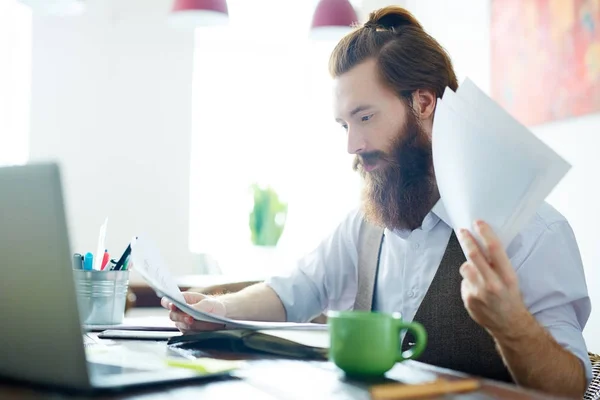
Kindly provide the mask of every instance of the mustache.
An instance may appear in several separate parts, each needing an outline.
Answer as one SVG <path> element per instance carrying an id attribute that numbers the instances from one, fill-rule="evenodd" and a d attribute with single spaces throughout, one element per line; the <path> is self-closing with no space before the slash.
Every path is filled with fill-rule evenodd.
<path id="1" fill-rule="evenodd" d="M 361 153 L 359 156 L 360 161 L 362 165 L 368 164 L 367 165 L 376 163 L 376 162 L 384 157 L 384 153 L 380 151 L 373 151 L 371 152 Z"/>
<path id="2" fill-rule="evenodd" d="M 368 152 L 365 152 L 358 154 L 354 157 L 353 164 L 352 166 L 354 171 L 362 170 L 365 165 L 370 165 L 374 164 L 379 161 L 383 161 L 387 164 L 392 165 L 396 165 L 398 164 L 394 156 L 386 153 L 382 151 L 372 151 Z"/>

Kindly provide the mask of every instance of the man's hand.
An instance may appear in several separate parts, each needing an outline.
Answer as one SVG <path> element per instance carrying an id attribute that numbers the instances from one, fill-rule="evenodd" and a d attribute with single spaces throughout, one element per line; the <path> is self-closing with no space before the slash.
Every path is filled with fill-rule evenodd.
<path id="1" fill-rule="evenodd" d="M 163 297 L 160 304 L 166 309 L 170 310 L 169 317 L 175 324 L 180 331 L 185 334 L 197 331 L 205 331 L 223 329 L 224 325 L 220 324 L 198 321 L 189 315 L 180 310 L 172 303 L 168 299 Z M 224 316 L 226 312 L 224 304 L 216 298 L 193 292 L 184 292 L 183 295 L 187 303 L 194 308 L 204 312 Z"/>
<path id="2" fill-rule="evenodd" d="M 518 279 L 510 261 L 499 240 L 490 227 L 484 221 L 477 221 L 474 225 L 474 229 L 478 232 L 487 251 L 487 257 L 482 252 L 473 236 L 466 230 L 460 230 L 459 239 L 463 244 L 468 260 L 460 267 L 460 272 L 463 279 L 461 289 L 462 299 L 469 314 L 477 323 L 488 330 L 495 338 L 502 337 L 509 337 L 522 331 L 519 324 L 531 317 L 522 299 L 518 284 Z"/>
<path id="3" fill-rule="evenodd" d="M 187 303 L 193 307 L 204 312 L 237 320 L 273 321 L 278 322 L 286 322 L 286 313 L 283 304 L 274 290 L 264 283 L 256 283 L 237 292 L 216 296 L 208 296 L 195 292 L 184 292 L 183 295 Z M 169 317 L 183 333 L 190 333 L 196 331 L 216 330 L 225 328 L 224 324 L 210 323 L 195 320 L 189 315 L 179 309 L 164 297 L 161 301 L 162 306 L 170 311 Z"/>
<path id="4" fill-rule="evenodd" d="M 475 230 L 480 234 L 486 255 L 482 251 L 471 234 L 462 229 L 459 236 L 469 260 L 461 266 L 460 271 L 463 278 L 461 289 L 462 298 L 466 308 L 471 317 L 491 334 L 495 341 L 498 349 L 516 384 L 557 395 L 571 396 L 581 398 L 587 385 L 584 367 L 577 357 L 557 343 L 547 330 L 543 328 L 525 306 L 519 289 L 517 276 L 506 253 L 497 237 L 486 223 L 477 220 Z"/>

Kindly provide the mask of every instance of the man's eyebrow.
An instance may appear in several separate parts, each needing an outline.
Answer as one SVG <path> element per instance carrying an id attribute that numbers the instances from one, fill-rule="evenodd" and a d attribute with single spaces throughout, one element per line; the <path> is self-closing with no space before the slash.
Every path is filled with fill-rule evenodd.
<path id="1" fill-rule="evenodd" d="M 356 107 L 350 112 L 350 117 L 354 117 L 356 114 L 369 109 L 373 107 L 370 105 L 360 105 Z M 344 123 L 343 122 L 342 118 L 337 117 L 335 120 L 340 123 Z"/>
<path id="2" fill-rule="evenodd" d="M 358 113 L 369 109 L 372 107 L 369 105 L 360 105 L 356 107 L 350 112 L 350 116 L 352 117 L 356 115 Z"/>

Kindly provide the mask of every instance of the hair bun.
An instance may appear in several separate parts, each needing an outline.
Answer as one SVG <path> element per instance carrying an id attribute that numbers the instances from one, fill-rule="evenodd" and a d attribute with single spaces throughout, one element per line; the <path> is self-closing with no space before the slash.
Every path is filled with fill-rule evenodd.
<path id="1" fill-rule="evenodd" d="M 369 20 L 365 23 L 365 27 L 380 28 L 395 31 L 403 27 L 410 26 L 420 29 L 423 29 L 421 25 L 413 15 L 407 10 L 398 6 L 388 6 L 369 13 Z"/>

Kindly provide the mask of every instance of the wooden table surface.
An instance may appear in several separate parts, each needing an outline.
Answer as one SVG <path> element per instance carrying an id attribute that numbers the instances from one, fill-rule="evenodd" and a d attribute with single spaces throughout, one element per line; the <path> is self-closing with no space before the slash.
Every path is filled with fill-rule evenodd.
<path id="1" fill-rule="evenodd" d="M 207 381 L 202 380 L 183 383 L 173 383 L 139 389 L 127 389 L 120 392 L 90 396 L 75 395 L 0 382 L 0 399 L 82 399 L 86 398 L 105 399 L 150 400 L 155 399 L 217 399 L 221 400 L 236 399 L 254 399 L 261 400 L 288 399 L 292 400 L 301 399 L 370 399 L 369 388 L 372 383 L 347 379 L 332 363 L 319 361 L 304 361 L 284 359 L 260 355 L 236 354 L 225 352 L 211 352 L 212 357 L 227 359 L 247 359 L 247 366 L 237 372 L 240 376 L 219 378 Z M 436 378 L 458 379 L 465 376 L 451 371 L 439 369 L 416 361 L 399 362 L 387 375 L 383 382 L 396 381 L 409 384 L 426 382 Z M 514 386 L 490 381 L 481 381 L 481 386 L 478 391 L 462 394 L 448 395 L 436 397 L 446 399 L 544 399 L 550 397 Z M 164 350 L 165 342 L 152 342 L 144 341 L 145 346 L 151 345 Z M 112 341 L 109 343 L 120 345 L 133 345 L 136 341 Z M 94 340 L 102 341 L 94 336 Z"/>

